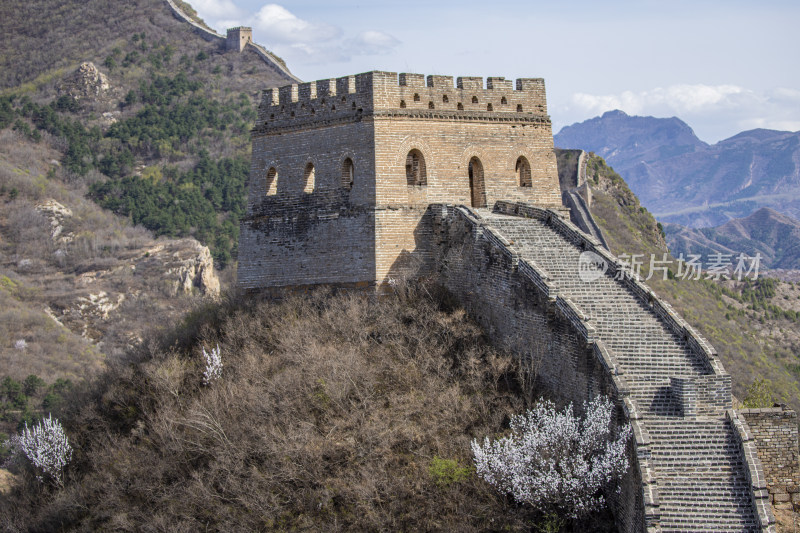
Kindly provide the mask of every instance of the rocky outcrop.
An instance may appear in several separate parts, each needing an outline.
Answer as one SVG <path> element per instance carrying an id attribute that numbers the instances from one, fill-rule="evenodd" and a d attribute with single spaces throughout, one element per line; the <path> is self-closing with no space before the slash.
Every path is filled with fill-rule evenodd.
<path id="1" fill-rule="evenodd" d="M 182 239 L 163 242 L 147 249 L 135 265 L 137 273 L 163 280 L 173 294 L 199 292 L 207 296 L 214 298 L 218 297 L 220 292 L 220 282 L 214 270 L 213 259 L 208 248 L 193 239 Z"/>
<path id="2" fill-rule="evenodd" d="M 142 239 L 141 243 L 133 247 L 130 242 L 116 252 L 102 252 L 93 260 L 78 261 L 71 255 L 85 243 L 87 231 L 82 231 L 82 222 L 74 219 L 72 209 L 52 199 L 46 199 L 35 204 L 35 209 L 49 220 L 50 234 L 60 264 L 78 270 L 74 275 L 64 272 L 56 276 L 64 280 L 71 280 L 72 290 L 46 296 L 47 303 L 45 311 L 57 324 L 93 342 L 102 342 L 109 329 L 127 320 L 126 315 L 142 305 L 151 305 L 154 300 L 170 300 L 181 295 L 200 295 L 214 299 L 220 296 L 220 284 L 209 249 L 194 239 Z M 96 237 L 90 237 L 91 246 L 104 247 L 92 241 Z M 132 338 L 136 340 L 140 337 L 136 333 Z"/>
<path id="3" fill-rule="evenodd" d="M 56 243 L 66 243 L 71 241 L 73 237 L 72 233 L 63 234 L 64 224 L 65 220 L 71 218 L 73 214 L 71 210 L 53 199 L 48 199 L 35 206 L 36 210 L 49 219 L 52 230 L 51 236 Z"/>
<path id="4" fill-rule="evenodd" d="M 59 96 L 68 95 L 79 101 L 84 99 L 93 100 L 97 99 L 105 95 L 111 88 L 106 76 L 100 72 L 94 64 L 90 62 L 83 62 L 78 69 L 64 79 L 57 88 Z"/>

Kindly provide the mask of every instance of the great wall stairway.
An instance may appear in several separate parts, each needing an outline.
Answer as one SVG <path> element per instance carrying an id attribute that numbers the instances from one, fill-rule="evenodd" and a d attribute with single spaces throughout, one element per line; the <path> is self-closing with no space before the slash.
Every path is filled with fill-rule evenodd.
<path id="1" fill-rule="evenodd" d="M 775 531 L 760 467 L 747 431 L 731 408 L 730 380 L 709 345 L 640 282 L 614 280 L 615 258 L 603 250 L 597 240 L 586 236 L 555 212 L 500 201 L 494 210 L 454 208 L 452 213 L 470 221 L 475 232 L 514 257 L 521 272 L 524 264 L 556 304 L 579 319 L 585 329 L 607 353 L 607 368 L 625 384 L 628 408 L 636 436 L 638 458 L 645 494 L 646 531 Z M 583 281 L 579 272 L 579 258 L 585 250 L 595 251 L 611 264 L 610 270 L 592 281 Z"/>

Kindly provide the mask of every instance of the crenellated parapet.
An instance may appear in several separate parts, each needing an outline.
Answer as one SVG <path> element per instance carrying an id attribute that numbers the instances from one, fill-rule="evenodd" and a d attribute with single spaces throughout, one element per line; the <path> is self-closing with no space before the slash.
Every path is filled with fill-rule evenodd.
<path id="1" fill-rule="evenodd" d="M 263 91 L 258 120 L 254 130 L 255 134 L 298 128 L 327 121 L 333 123 L 362 119 L 370 115 L 463 121 L 514 122 L 548 122 L 544 80 L 540 78 L 518 78 L 515 83 L 502 77 L 458 77 L 446 76 L 374 71 L 356 75 L 291 85 Z"/>

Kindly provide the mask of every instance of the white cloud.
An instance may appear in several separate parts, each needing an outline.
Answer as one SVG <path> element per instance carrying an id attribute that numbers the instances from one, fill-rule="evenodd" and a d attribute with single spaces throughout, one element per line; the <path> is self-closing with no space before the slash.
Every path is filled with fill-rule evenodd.
<path id="1" fill-rule="evenodd" d="M 736 106 L 740 100 L 758 98 L 752 92 L 734 85 L 724 85 L 712 86 L 699 84 L 695 85 L 687 85 L 683 84 L 639 92 L 625 91 L 617 95 L 594 95 L 582 93 L 573 94 L 572 101 L 573 105 L 588 112 L 601 113 L 608 110 L 619 109 L 631 114 L 640 114 L 652 109 L 670 110 L 676 114 L 698 112 L 716 107 Z"/>
<path id="2" fill-rule="evenodd" d="M 298 17 L 282 6 L 275 4 L 266 4 L 253 16 L 252 23 L 254 31 L 258 31 L 268 43 L 278 43 L 303 44 L 324 42 L 340 37 L 342 31 L 337 27 L 329 24 L 309 22 Z"/>
<path id="3" fill-rule="evenodd" d="M 227 17 L 236 18 L 242 14 L 241 10 L 234 4 L 232 0 L 192 0 L 191 5 L 203 19 L 212 24 L 216 25 L 218 20 L 222 17 Z"/>
<path id="4" fill-rule="evenodd" d="M 344 44 L 354 55 L 374 55 L 389 52 L 400 44 L 399 40 L 388 34 L 378 31 L 371 30 L 363 32 L 353 39 L 346 40 Z"/>

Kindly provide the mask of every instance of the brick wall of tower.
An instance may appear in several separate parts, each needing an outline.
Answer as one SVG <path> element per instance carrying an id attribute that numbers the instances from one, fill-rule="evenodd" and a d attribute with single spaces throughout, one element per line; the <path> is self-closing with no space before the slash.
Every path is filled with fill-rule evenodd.
<path id="1" fill-rule="evenodd" d="M 241 226 L 239 250 L 238 283 L 242 288 L 285 287 L 319 284 L 357 284 L 375 280 L 375 215 L 372 205 L 374 179 L 372 129 L 369 122 L 349 122 L 267 136 L 254 134 L 247 211 Z M 342 168 L 345 158 L 353 161 L 353 186 L 351 190 L 342 187 Z M 313 164 L 315 185 L 312 192 L 304 192 L 305 170 L 309 164 Z M 271 168 L 276 170 L 275 182 L 269 188 L 267 180 Z"/>
<path id="2" fill-rule="evenodd" d="M 776 408 L 742 409 L 737 412 L 746 420 L 756 446 L 756 451 L 763 468 L 766 483 L 770 494 L 770 500 L 776 508 L 800 506 L 800 466 L 798 462 L 798 437 L 797 414 L 793 410 L 783 407 Z"/>

